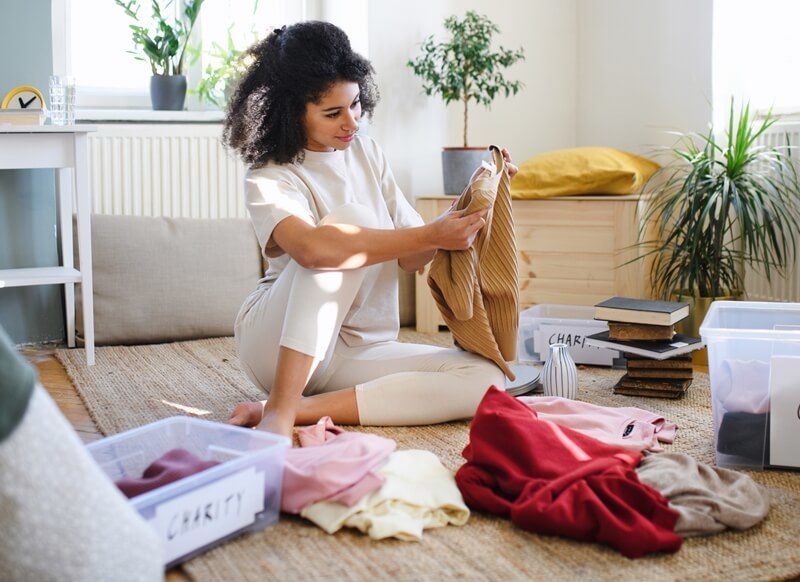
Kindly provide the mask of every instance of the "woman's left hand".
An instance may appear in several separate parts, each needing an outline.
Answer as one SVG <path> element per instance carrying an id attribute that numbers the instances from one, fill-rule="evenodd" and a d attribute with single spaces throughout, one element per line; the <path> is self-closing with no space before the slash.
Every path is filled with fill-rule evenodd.
<path id="1" fill-rule="evenodd" d="M 502 148 L 501 153 L 505 161 L 508 171 L 510 180 L 516 175 L 519 170 L 518 166 L 513 164 L 509 150 L 506 148 Z"/>

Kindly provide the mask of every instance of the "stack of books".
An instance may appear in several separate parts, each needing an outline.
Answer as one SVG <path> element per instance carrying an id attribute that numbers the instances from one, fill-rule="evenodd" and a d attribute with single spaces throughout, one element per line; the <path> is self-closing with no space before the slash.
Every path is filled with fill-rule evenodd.
<path id="1" fill-rule="evenodd" d="M 692 383 L 693 373 L 690 352 L 703 347 L 701 339 L 674 333 L 674 325 L 689 315 L 689 304 L 681 302 L 653 301 L 615 297 L 595 305 L 595 319 L 608 321 L 609 330 L 586 337 L 586 343 L 598 347 L 617 350 L 623 353 L 627 361 L 627 372 L 614 387 L 614 394 L 671 398 L 680 398 Z"/>

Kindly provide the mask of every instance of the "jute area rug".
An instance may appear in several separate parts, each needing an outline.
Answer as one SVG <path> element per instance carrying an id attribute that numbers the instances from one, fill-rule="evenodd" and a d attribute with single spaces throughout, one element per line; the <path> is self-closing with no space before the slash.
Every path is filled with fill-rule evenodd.
<path id="1" fill-rule="evenodd" d="M 332 536 L 301 519 L 285 515 L 276 526 L 255 534 L 244 536 L 184 564 L 184 571 L 197 580 L 361 580 L 378 579 L 421 580 L 465 579 L 474 580 L 562 579 L 670 580 L 705 579 L 786 579 L 800 575 L 800 473 L 765 471 L 749 473 L 770 492 L 772 506 L 768 518 L 760 525 L 745 532 L 729 532 L 711 537 L 687 539 L 678 553 L 630 560 L 603 546 L 528 533 L 499 518 L 475 513 L 465 526 L 428 530 L 420 544 L 390 540 L 375 542 L 359 533 L 344 530 Z M 231 337 L 160 345 L 97 348 L 95 367 L 86 367 L 84 350 L 61 350 L 56 352 L 102 433 L 109 435 L 176 414 L 187 414 L 223 422 L 234 404 L 245 399 L 258 399 L 260 395 L 240 370 Z M 712 426 L 708 377 L 699 373 L 684 399 L 673 401 L 612 395 L 611 388 L 622 372 L 601 368 L 579 367 L 580 399 L 608 406 L 636 406 L 657 412 L 679 423 L 677 441 L 666 450 L 688 453 L 705 463 L 713 463 Z M 419 448 L 434 451 L 453 472 L 464 462 L 460 455 L 468 439 L 467 421 L 424 427 L 360 429 L 396 439 L 399 448 Z M 404 330 L 401 340 L 450 346 L 450 334 L 424 335 Z"/>

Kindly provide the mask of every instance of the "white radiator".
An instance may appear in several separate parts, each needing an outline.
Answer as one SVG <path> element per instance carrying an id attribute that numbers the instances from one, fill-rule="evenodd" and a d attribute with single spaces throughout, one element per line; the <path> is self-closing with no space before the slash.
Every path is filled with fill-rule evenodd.
<path id="1" fill-rule="evenodd" d="M 89 134 L 90 179 L 94 213 L 103 214 L 205 218 L 246 217 L 242 192 L 245 167 L 223 148 L 220 140 L 222 124 L 101 124 L 95 134 Z"/>
<path id="2" fill-rule="evenodd" d="M 768 283 L 759 270 L 747 268 L 745 274 L 745 287 L 748 300 L 765 301 L 777 301 L 796 302 L 800 301 L 800 255 L 800 249 L 796 249 L 793 261 L 787 268 L 785 277 L 780 277 L 773 275 L 772 282 Z M 775 123 L 761 138 L 758 143 L 765 146 L 785 146 L 788 134 L 789 144 L 795 147 L 800 146 L 800 121 Z M 796 162 L 800 160 L 800 149 L 793 149 L 790 154 Z"/>

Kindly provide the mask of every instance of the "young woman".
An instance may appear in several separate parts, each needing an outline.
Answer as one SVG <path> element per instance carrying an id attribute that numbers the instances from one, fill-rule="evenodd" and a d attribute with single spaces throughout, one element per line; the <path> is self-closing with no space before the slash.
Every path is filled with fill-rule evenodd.
<path id="1" fill-rule="evenodd" d="M 427 226 L 400 191 L 381 149 L 369 137 L 357 135 L 362 115 L 371 116 L 378 100 L 371 63 L 352 51 L 346 33 L 326 22 L 305 22 L 276 30 L 249 50 L 254 59 L 233 96 L 225 122 L 224 140 L 250 166 L 246 178 L 246 205 L 269 268 L 253 293 L 246 299 L 236 319 L 235 334 L 241 362 L 250 380 L 269 394 L 267 401 L 242 403 L 235 408 L 229 422 L 289 435 L 294 424 L 310 424 L 327 414 L 340 424 L 388 425 L 426 424 L 471 417 L 488 386 L 504 386 L 504 375 L 493 362 L 461 350 L 396 342 L 399 328 L 397 265 L 412 273 L 429 262 L 437 249 L 467 249 L 484 223 L 484 215 L 449 211 Z M 503 151 L 511 173 L 517 172 L 507 151 Z"/>

